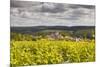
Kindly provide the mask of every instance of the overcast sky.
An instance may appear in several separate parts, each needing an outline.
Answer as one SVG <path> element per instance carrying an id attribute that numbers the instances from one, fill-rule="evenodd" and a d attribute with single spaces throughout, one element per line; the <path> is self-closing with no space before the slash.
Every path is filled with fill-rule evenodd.
<path id="1" fill-rule="evenodd" d="M 11 0 L 11 26 L 94 26 L 95 24 L 95 6 L 91 5 L 76 5 L 72 4 L 58 3 L 43 2 L 27 1 L 19 1 Z"/>

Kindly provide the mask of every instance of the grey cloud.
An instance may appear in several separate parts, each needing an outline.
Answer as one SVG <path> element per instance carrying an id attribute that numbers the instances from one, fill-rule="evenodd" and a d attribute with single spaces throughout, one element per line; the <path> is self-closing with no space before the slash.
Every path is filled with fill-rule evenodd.
<path id="1" fill-rule="evenodd" d="M 22 8 L 30 8 L 31 7 L 32 9 L 32 6 L 34 10 L 34 6 L 41 6 L 41 8 L 40 8 L 37 7 L 38 10 L 39 8 L 40 12 L 45 12 L 54 13 L 61 12 L 65 11 L 64 5 L 62 4 L 51 3 L 45 2 L 47 3 L 42 2 L 38 2 L 28 1 L 11 1 L 11 7 Z M 36 9 L 36 8 L 35 7 L 35 9 Z"/>
<path id="2" fill-rule="evenodd" d="M 58 3 L 54 3 L 42 2 L 26 1 L 28 2 L 24 1 L 13 1 L 15 2 L 10 5 L 12 5 L 11 8 L 11 24 L 14 26 L 19 26 L 17 25 L 24 26 L 28 26 L 26 25 L 31 26 L 46 25 L 66 25 L 64 26 L 70 25 L 74 25 L 72 26 L 79 25 L 95 25 L 95 21 L 94 23 L 95 17 L 94 18 L 95 12 L 95 7 L 92 5 L 78 5 L 72 4 Z"/>
<path id="3" fill-rule="evenodd" d="M 73 4 L 65 4 L 65 3 L 49 3 L 49 2 L 19 1 L 19 0 L 11 0 L 11 7 L 16 7 L 19 8 L 22 7 L 23 8 L 24 7 L 24 8 L 30 8 L 30 7 L 32 8 L 32 7 L 35 7 L 35 9 L 39 9 L 40 10 L 40 12 L 58 13 L 58 12 L 64 12 L 64 11 L 67 11 L 69 8 L 71 9 L 72 8 L 72 9 L 78 9 L 78 8 L 87 8 L 87 9 L 94 9 L 96 7 L 92 5 L 73 5 Z M 39 8 L 35 6 L 41 6 L 41 8 Z M 33 9 L 34 9 L 34 8 Z"/>
<path id="4" fill-rule="evenodd" d="M 10 2 L 10 6 L 13 7 L 30 7 L 38 5 L 40 5 L 40 2 L 35 2 L 35 3 L 32 1 L 23 1 L 15 0 L 11 0 Z"/>
<path id="5" fill-rule="evenodd" d="M 69 7 L 73 9 L 82 8 L 90 9 L 94 9 L 96 7 L 93 5 L 76 5 L 70 4 Z"/>
<path id="6" fill-rule="evenodd" d="M 64 5 L 62 4 L 50 3 L 43 3 L 42 6 L 42 11 L 40 12 L 46 12 L 53 13 L 64 12 L 65 10 Z"/>

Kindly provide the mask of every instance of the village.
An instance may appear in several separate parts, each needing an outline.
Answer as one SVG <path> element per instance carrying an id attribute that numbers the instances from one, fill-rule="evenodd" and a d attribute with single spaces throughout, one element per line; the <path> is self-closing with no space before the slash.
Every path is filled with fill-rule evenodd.
<path id="1" fill-rule="evenodd" d="M 77 37 L 65 36 L 61 35 L 60 32 L 51 32 L 51 33 L 45 36 L 45 38 L 42 38 L 43 41 L 44 39 L 51 40 L 61 40 L 72 41 L 76 41 L 77 42 L 82 40 L 82 38 Z M 41 37 L 42 36 L 37 36 L 38 39 L 40 37 L 41 40 Z"/>

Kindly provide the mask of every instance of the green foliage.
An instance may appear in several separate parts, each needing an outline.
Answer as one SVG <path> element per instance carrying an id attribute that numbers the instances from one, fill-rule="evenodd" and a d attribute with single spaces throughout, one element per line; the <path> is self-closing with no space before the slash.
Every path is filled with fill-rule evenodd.
<path id="1" fill-rule="evenodd" d="M 29 34 L 25 33 L 27 34 L 23 33 L 17 33 L 11 32 L 11 40 L 18 41 L 34 41 L 39 40 L 45 38 L 47 38 L 47 35 L 51 35 L 52 34 L 52 30 L 51 32 L 35 32 L 30 34 L 28 33 Z M 86 29 L 88 30 L 83 30 L 69 31 L 59 31 L 58 30 L 59 34 L 58 37 L 60 34 L 63 38 L 64 39 L 62 40 L 67 39 L 63 37 L 66 37 L 67 36 L 71 38 L 75 38 L 88 39 L 90 40 L 95 39 L 95 30 Z M 56 32 L 58 32 L 56 31 L 55 30 L 53 34 Z M 56 37 L 56 39 L 57 39 L 57 38 Z"/>
<path id="2" fill-rule="evenodd" d="M 88 30 L 79 30 L 74 32 L 72 36 L 77 37 L 79 37 L 89 39 L 95 39 L 95 35 L 94 37 L 95 33 L 95 30 L 90 30 L 86 29 Z"/>
<path id="3" fill-rule="evenodd" d="M 18 41 L 33 41 L 37 39 L 32 36 L 33 35 L 27 34 L 15 33 L 11 33 L 11 40 Z"/>
<path id="4" fill-rule="evenodd" d="M 11 55 L 10 53 L 11 57 L 11 62 L 10 62 L 12 67 L 19 66 L 31 65 L 46 64 L 52 64 L 65 63 L 80 62 L 91 62 L 95 61 L 95 46 L 94 41 L 88 42 L 78 42 L 66 41 L 62 40 L 64 41 L 59 41 L 55 40 L 57 41 L 42 40 L 38 40 L 36 41 L 11 41 Z"/>

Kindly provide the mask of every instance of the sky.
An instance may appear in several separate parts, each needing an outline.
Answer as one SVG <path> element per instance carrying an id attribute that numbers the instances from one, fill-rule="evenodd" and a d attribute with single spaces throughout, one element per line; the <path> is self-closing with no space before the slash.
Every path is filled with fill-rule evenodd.
<path id="1" fill-rule="evenodd" d="M 44 2 L 30 1 L 21 1 L 11 0 L 10 7 L 11 7 L 10 12 L 11 16 L 10 14 L 10 18 L 11 26 L 19 26 L 17 27 L 22 26 L 20 27 L 27 26 L 95 26 L 95 6 L 93 5 L 83 5 L 75 4 L 59 3 Z"/>

